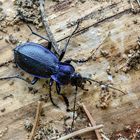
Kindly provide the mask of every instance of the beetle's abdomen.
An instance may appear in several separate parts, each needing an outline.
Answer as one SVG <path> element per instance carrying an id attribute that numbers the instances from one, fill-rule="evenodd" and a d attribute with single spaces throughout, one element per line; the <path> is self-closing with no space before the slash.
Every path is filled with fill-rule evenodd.
<path id="1" fill-rule="evenodd" d="M 54 74 L 58 72 L 58 62 L 59 62 L 57 57 L 50 51 L 42 46 L 38 44 L 30 42 L 31 43 L 26 43 L 20 46 L 16 47 L 16 49 L 14 51 L 15 61 L 18 66 L 22 69 L 28 73 L 33 75 L 37 77 L 45 78 L 50 77 L 50 75 Z"/>

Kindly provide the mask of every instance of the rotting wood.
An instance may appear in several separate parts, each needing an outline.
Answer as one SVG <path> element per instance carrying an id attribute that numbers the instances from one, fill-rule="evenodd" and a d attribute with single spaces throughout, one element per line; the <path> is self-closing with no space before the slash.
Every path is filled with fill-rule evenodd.
<path id="1" fill-rule="evenodd" d="M 110 4 L 103 8 L 104 7 L 101 7 L 97 9 L 94 9 L 93 7 L 92 11 L 90 10 L 89 14 L 87 9 L 87 12 L 85 12 L 85 15 L 83 14 L 79 16 L 78 16 L 76 20 L 72 21 L 66 25 L 64 26 L 67 26 L 69 28 L 76 25 L 76 21 L 82 22 L 81 28 L 80 28 L 78 32 L 75 33 L 78 34 L 94 26 L 96 26 L 102 23 L 103 22 L 104 22 L 108 21 L 112 19 L 112 20 L 116 18 L 125 14 L 126 14 L 130 13 L 131 9 L 130 5 L 128 1 L 119 1 L 121 2 L 111 4 L 110 6 Z M 62 38 L 63 39 L 58 39 L 58 43 L 59 42 L 69 37 L 69 35 L 67 36 L 67 34 L 68 32 L 66 32 L 65 35 L 66 37 Z M 59 16 L 58 17 L 59 19 Z M 57 21 L 57 18 L 56 19 Z M 67 28 L 66 30 L 67 31 Z"/>
<path id="2" fill-rule="evenodd" d="M 127 13 L 130 13 L 131 8 L 129 3 L 126 1 L 122 1 L 120 2 L 111 4 L 106 7 L 103 8 L 105 9 L 101 8 L 94 10 L 88 14 L 82 17 L 77 17 L 77 20 L 75 21 L 72 21 L 72 24 L 68 23 L 73 26 L 74 26 L 78 23 L 76 21 L 81 21 L 82 23 L 82 25 L 80 29 L 74 34 L 79 34 L 88 29 L 94 26 L 96 26 L 102 23 L 103 22 L 116 18 L 117 16 L 121 16 Z M 48 34 L 48 38 L 54 43 L 53 48 L 55 45 L 54 51 L 56 48 L 56 53 L 59 55 L 61 51 L 58 48 L 57 42 L 58 43 L 68 38 L 70 34 L 70 32 L 68 32 L 66 28 L 65 32 L 65 36 L 62 37 L 64 38 L 59 39 L 59 38 L 55 40 L 51 31 L 48 23 L 46 19 L 47 17 L 46 12 L 44 10 L 43 5 L 43 1 L 41 0 L 41 4 L 42 6 L 40 7 L 43 15 L 42 14 L 43 20 L 44 25 L 45 23 L 46 30 Z M 106 15 L 99 19 L 99 14 L 100 16 L 102 12 L 103 14 L 103 10 Z M 115 9 L 119 9 L 115 12 L 114 14 Z M 54 32 L 55 37 L 57 33 Z M 72 26 L 66 25 L 64 25 L 70 27 Z M 0 65 L 2 65 L 7 62 L 5 62 Z M 58 17 L 59 18 L 59 16 L 55 19 L 56 21 Z M 85 23 L 89 23 L 85 25 Z M 84 24 L 84 28 L 82 27 Z M 13 60 L 9 60 L 7 61 L 11 61 Z M 50 18 L 49 16 L 48 18 Z M 53 27 L 52 25 L 51 27 Z"/>
<path id="3" fill-rule="evenodd" d="M 88 110 L 84 104 L 83 102 L 82 106 L 87 117 L 93 127 L 96 126 L 96 122 L 93 118 Z M 102 140 L 99 130 L 97 130 L 99 129 L 95 130 L 96 135 L 98 139 L 98 140 Z"/>
<path id="4" fill-rule="evenodd" d="M 124 89 L 128 89 L 130 91 L 129 96 L 120 97 L 116 100 L 120 100 L 124 101 L 118 104 L 117 103 L 115 99 L 115 106 L 110 106 L 109 110 L 104 111 L 94 108 L 95 106 L 94 99 L 92 95 L 92 106 L 89 102 L 90 110 L 91 108 L 91 113 L 94 114 L 95 112 L 95 117 L 98 122 L 103 122 L 109 128 L 105 128 L 105 131 L 110 132 L 115 129 L 121 129 L 124 123 L 125 124 L 131 123 L 134 121 L 132 120 L 140 121 L 140 120 L 137 115 L 138 114 L 140 113 L 139 106 L 134 106 L 139 104 L 137 97 L 139 99 L 139 87 L 137 83 L 139 83 L 139 79 L 136 78 L 140 75 L 138 71 L 130 74 L 131 81 L 130 79 L 126 79 L 126 81 L 120 81 L 115 79 L 115 82 Z M 3 97 L 3 94 L 12 93 L 10 92 L 15 93 L 14 96 L 14 100 L 10 105 L 13 107 L 7 107 L 6 110 L 1 117 L 1 126 L 4 127 L 8 125 L 10 128 L 7 133 L 2 140 L 6 140 L 11 138 L 11 137 L 15 138 L 15 136 L 24 140 L 26 139 L 22 136 L 26 136 L 24 134 L 23 126 L 21 125 L 25 117 L 25 114 L 21 117 L 18 116 L 19 112 L 24 114 L 32 112 L 33 107 L 32 109 L 31 107 L 31 103 L 39 98 L 38 94 L 34 95 L 27 94 L 21 90 L 20 90 L 19 86 L 22 85 L 25 89 L 26 85 L 21 82 L 20 83 L 17 87 L 17 82 L 15 82 L 16 89 L 14 90 L 13 91 L 14 86 L 11 87 L 7 90 L 3 88 L 2 87 L 1 93 L 1 97 Z M 135 39 L 136 39 L 139 32 L 139 23 L 135 25 L 133 24 L 133 20 L 138 19 L 139 15 L 128 14 L 128 12 L 124 12 L 122 18 L 121 16 L 119 17 L 115 16 L 112 20 L 114 19 L 115 25 L 113 24 L 114 27 L 109 28 L 108 29 L 108 25 L 112 26 L 111 22 L 107 21 L 100 24 L 102 26 L 97 26 L 97 29 L 99 29 L 106 33 L 107 29 L 111 30 L 112 36 L 116 37 L 113 41 L 118 43 L 118 46 L 116 43 L 115 46 L 117 49 L 119 45 L 120 47 L 119 41 L 122 41 L 124 44 L 124 49 L 128 49 L 131 45 L 132 48 L 135 43 Z M 65 34 L 67 35 L 57 33 L 55 38 L 62 38 L 68 35 L 69 33 Z M 93 73 L 95 68 L 97 67 L 88 67 L 92 65 L 88 62 L 86 66 L 88 70 L 93 69 Z M 89 45 L 86 48 L 88 51 L 91 44 L 89 44 L 90 40 L 85 40 L 85 45 Z M 1 75 L 7 74 L 5 73 L 8 72 L 11 65 L 6 69 L 8 71 L 4 71 L 1 68 Z M 72 56 L 69 51 L 68 51 L 67 55 L 71 57 L 75 54 L 76 50 L 72 51 Z M 118 27 L 123 25 L 121 24 L 127 24 L 125 25 L 130 27 L 126 28 L 121 29 Z M 1 55 L 8 51 L 3 47 L 4 51 L 1 50 Z M 88 94 L 89 97 L 84 97 L 84 99 L 90 98 L 91 96 L 90 90 Z M 82 65 L 78 68 L 80 68 L 79 72 L 81 72 L 84 67 Z M 26 97 L 28 101 L 28 103 L 23 100 L 22 98 Z M 50 104 L 46 106 L 46 110 L 50 109 Z M 13 100 L 9 99 L 6 102 L 8 103 L 12 101 L 13 101 Z M 3 85 L 3 81 L 0 87 L 4 86 L 7 87 L 7 85 Z M 4 58 L 8 58 L 4 60 L 6 60 L 9 58 L 7 54 Z M 130 116 L 129 120 L 125 119 L 127 117 L 125 116 Z M 15 97 L 15 95 L 21 96 L 20 98 Z M 51 28 L 53 29 L 53 26 L 50 21 Z M 79 57 L 83 57 L 80 54 L 78 52 Z M 83 94 L 80 90 L 78 94 Z M 85 25 L 85 27 L 88 26 L 88 23 L 83 25 Z M 93 27 L 89 29 L 93 31 Z M 37 86 L 35 84 L 34 88 L 38 86 L 37 82 Z M 54 109 L 52 106 L 50 111 Z M 14 125 L 16 129 L 12 129 Z M 2 106 L 5 102 L 2 101 Z M 105 44 L 107 45 L 111 42 L 109 42 Z M 98 65 L 96 62 L 92 62 L 92 64 L 96 63 Z M 2 58 L 0 62 L 3 62 Z M 89 34 L 88 30 L 86 33 Z M 78 46 L 75 45 L 73 48 Z M 102 71 L 101 73 L 100 72 L 102 78 Z M 19 130 L 18 133 L 17 135 L 17 130 Z M 118 20 L 114 18 L 119 18 Z M 120 38 L 123 36 L 125 38 Z M 125 77 L 124 73 L 122 75 Z M 84 33 L 81 35 L 84 36 Z M 133 94 L 136 98 L 132 98 L 134 97 Z M 129 100 L 128 97 L 129 97 L 131 98 Z M 99 68 L 103 68 L 105 67 L 101 67 Z M 97 72 L 98 74 L 98 70 L 97 68 Z M 20 100 L 22 99 L 22 103 Z M 110 120 L 112 120 L 111 124 Z M 110 130 L 106 129 L 110 128 Z M 40 91 L 42 92 L 41 88 Z M 46 90 L 45 92 L 42 93 L 46 93 Z M 14 103 L 15 105 L 13 108 Z M 130 36 L 130 38 L 127 37 Z M 137 80 L 132 80 L 135 79 Z M 127 102 L 126 101 L 127 98 Z"/>
<path id="5" fill-rule="evenodd" d="M 103 125 L 97 125 L 93 127 L 88 127 L 74 132 L 60 138 L 57 140 L 66 140 L 74 137 L 80 135 L 84 134 L 88 132 L 95 131 L 93 130 L 99 129 L 103 127 Z"/>
<path id="6" fill-rule="evenodd" d="M 39 122 L 39 118 L 42 108 L 42 102 L 38 101 L 37 109 L 36 114 L 35 121 L 30 135 L 30 139 L 28 140 L 33 140 L 35 133 L 37 127 Z"/>

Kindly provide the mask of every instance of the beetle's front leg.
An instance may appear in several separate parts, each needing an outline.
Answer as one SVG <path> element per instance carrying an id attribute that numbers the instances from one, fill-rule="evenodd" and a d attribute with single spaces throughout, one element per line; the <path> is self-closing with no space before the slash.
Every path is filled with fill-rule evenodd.
<path id="1" fill-rule="evenodd" d="M 49 86 L 49 96 L 52 103 L 52 104 L 58 108 L 59 108 L 58 105 L 55 104 L 53 100 L 51 92 L 53 83 L 54 82 L 53 79 L 50 79 Z"/>
<path id="2" fill-rule="evenodd" d="M 61 93 L 61 89 L 60 84 L 56 83 L 56 88 L 57 94 L 62 96 L 66 105 L 67 109 L 67 111 L 71 111 L 69 109 L 69 102 L 66 96 Z"/>

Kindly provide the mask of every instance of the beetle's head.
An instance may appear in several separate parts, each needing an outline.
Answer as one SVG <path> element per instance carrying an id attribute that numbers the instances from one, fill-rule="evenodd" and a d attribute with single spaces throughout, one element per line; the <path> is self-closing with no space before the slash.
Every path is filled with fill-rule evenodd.
<path id="1" fill-rule="evenodd" d="M 72 86 L 76 86 L 81 88 L 84 89 L 84 84 L 86 83 L 86 79 L 82 77 L 80 73 L 73 73 L 71 76 L 71 84 Z"/>

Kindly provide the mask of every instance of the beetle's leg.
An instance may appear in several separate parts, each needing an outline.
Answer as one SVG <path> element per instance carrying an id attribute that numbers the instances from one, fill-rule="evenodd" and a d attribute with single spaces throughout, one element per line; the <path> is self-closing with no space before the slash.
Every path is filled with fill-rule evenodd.
<path id="1" fill-rule="evenodd" d="M 69 102 L 66 96 L 61 93 L 61 89 L 60 84 L 56 83 L 56 88 L 57 94 L 62 96 L 66 105 L 67 109 L 68 112 L 69 110 Z"/>
<path id="2" fill-rule="evenodd" d="M 47 47 L 50 51 L 52 47 L 52 42 L 48 42 L 48 47 Z"/>
<path id="3" fill-rule="evenodd" d="M 58 105 L 55 104 L 53 100 L 51 92 L 53 83 L 53 79 L 50 79 L 49 88 L 49 96 L 52 103 L 52 104 L 58 108 L 59 108 Z"/>
<path id="4" fill-rule="evenodd" d="M 78 63 L 83 63 L 88 61 L 88 59 L 78 59 L 80 60 L 72 59 L 68 59 L 63 62 L 70 64 L 71 62 Z"/>
<path id="5" fill-rule="evenodd" d="M 75 29 L 69 37 L 67 42 L 65 46 L 60 55 L 59 60 L 60 62 L 62 60 L 64 56 L 67 49 L 68 43 L 69 45 L 70 40 L 74 34 L 77 30 L 79 26 L 79 22 L 77 22 L 77 25 Z"/>
<path id="6" fill-rule="evenodd" d="M 63 61 L 66 63 L 72 63 L 70 62 L 79 63 L 84 63 L 88 61 L 90 59 L 86 58 L 88 59 L 80 59 L 78 60 L 74 59 L 70 59 Z"/>
<path id="7" fill-rule="evenodd" d="M 18 75 L 14 75 L 16 76 L 3 77 L 0 78 L 0 80 L 1 80 L 14 79 L 15 78 L 20 79 L 28 83 L 29 83 L 29 81 L 23 78 Z"/>
<path id="8" fill-rule="evenodd" d="M 40 79 L 38 77 L 34 77 L 32 81 L 31 82 L 32 86 L 33 85 Z"/>
<path id="9" fill-rule="evenodd" d="M 78 87 L 76 85 L 76 87 L 75 91 L 76 89 L 74 101 L 73 112 L 73 120 L 71 126 L 71 130 L 74 126 L 75 117 L 76 109 L 76 105 L 77 95 Z"/>
<path id="10" fill-rule="evenodd" d="M 49 42 L 49 39 L 40 35 L 32 30 L 32 29 L 26 22 L 26 24 L 30 30 L 32 34 L 33 34 Z"/>
<path id="11" fill-rule="evenodd" d="M 66 60 L 64 62 L 69 64 L 73 61 L 70 59 Z"/>

